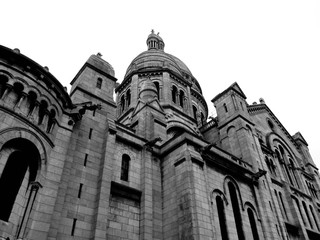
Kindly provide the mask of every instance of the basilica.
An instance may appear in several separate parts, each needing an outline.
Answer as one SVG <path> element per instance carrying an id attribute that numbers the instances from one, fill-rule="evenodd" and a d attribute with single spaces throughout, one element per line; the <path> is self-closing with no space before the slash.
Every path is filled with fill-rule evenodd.
<path id="1" fill-rule="evenodd" d="M 246 101 L 245 90 L 236 82 L 212 96 L 211 102 L 207 103 L 202 94 L 201 83 L 181 59 L 166 52 L 164 40 L 152 31 L 147 38 L 147 48 L 130 62 L 124 77 L 119 84 L 113 68 L 100 54 L 90 56 L 72 80 L 70 94 L 48 69 L 24 55 L 18 50 L 0 45 L 0 239 L 13 240 L 106 240 L 266 240 L 320 240 L 320 178 L 318 170 L 308 150 L 308 143 L 300 132 L 291 135 L 263 99 L 251 105 Z M 216 117 L 208 117 L 208 104 L 213 104 L 217 113 Z"/>

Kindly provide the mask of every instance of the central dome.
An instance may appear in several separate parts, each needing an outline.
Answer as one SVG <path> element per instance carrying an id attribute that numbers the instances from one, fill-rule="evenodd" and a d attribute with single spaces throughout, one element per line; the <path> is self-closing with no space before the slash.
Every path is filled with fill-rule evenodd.
<path id="1" fill-rule="evenodd" d="M 151 49 L 146 51 L 145 51 L 138 55 L 131 63 L 127 69 L 125 76 L 126 77 L 130 75 L 133 71 L 142 70 L 168 69 L 173 71 L 181 76 L 189 75 L 191 78 L 192 74 L 189 69 L 181 60 L 176 57 L 161 50 L 155 49 Z"/>
<path id="2" fill-rule="evenodd" d="M 194 89 L 201 93 L 201 89 L 200 86 L 185 63 L 178 58 L 168 53 L 164 52 L 164 43 L 162 39 L 159 34 L 155 34 L 152 29 L 151 33 L 148 37 L 147 42 L 148 50 L 141 53 L 135 58 L 133 60 L 127 69 L 124 79 L 128 77 L 132 74 L 138 72 L 145 72 L 159 70 L 167 70 L 172 72 L 179 77 L 194 85 Z"/>

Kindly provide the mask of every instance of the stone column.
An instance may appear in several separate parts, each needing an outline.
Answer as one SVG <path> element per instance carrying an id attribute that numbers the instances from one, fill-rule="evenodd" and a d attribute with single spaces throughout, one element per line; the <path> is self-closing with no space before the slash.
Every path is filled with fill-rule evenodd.
<path id="1" fill-rule="evenodd" d="M 18 228 L 16 236 L 17 236 L 17 239 L 24 239 L 24 238 L 27 233 L 26 234 L 26 229 L 28 226 L 28 224 L 34 203 L 38 192 L 41 187 L 42 189 L 42 185 L 38 182 L 31 182 L 29 188 L 30 190 L 29 195 L 24 211 L 21 221 Z"/>
<path id="2" fill-rule="evenodd" d="M 114 160 L 115 150 L 115 140 L 116 136 L 115 132 L 109 130 L 109 132 L 107 136 L 104 157 L 101 162 L 101 166 L 99 174 L 99 182 L 97 198 L 98 199 L 96 209 L 95 219 L 94 234 L 94 240 L 105 240 L 107 235 L 107 229 L 106 227 L 108 219 L 109 209 L 110 206 L 109 203 L 111 188 L 112 170 L 113 172 L 112 165 Z"/>
<path id="3" fill-rule="evenodd" d="M 142 194 L 141 199 L 140 216 L 141 214 L 140 223 L 140 240 L 149 239 L 153 239 L 153 200 L 152 177 L 152 158 L 151 160 L 152 155 L 150 151 L 148 151 L 145 147 L 142 151 L 142 158 L 141 181 L 141 186 Z"/>

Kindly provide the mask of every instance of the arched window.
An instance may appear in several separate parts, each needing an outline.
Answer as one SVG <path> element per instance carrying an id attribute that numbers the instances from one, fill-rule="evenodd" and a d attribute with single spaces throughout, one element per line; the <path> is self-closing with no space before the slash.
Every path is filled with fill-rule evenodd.
<path id="1" fill-rule="evenodd" d="M 259 236 L 257 228 L 256 223 L 253 212 L 249 207 L 247 210 L 247 213 L 248 215 L 251 228 L 253 237 L 254 240 L 259 240 Z"/>
<path id="2" fill-rule="evenodd" d="M 96 85 L 97 88 L 100 89 L 101 89 L 102 85 L 102 78 L 99 77 L 97 80 Z"/>
<path id="3" fill-rule="evenodd" d="M 126 93 L 127 107 L 129 107 L 131 103 L 131 92 L 129 88 Z"/>
<path id="4" fill-rule="evenodd" d="M 120 101 L 120 112 L 122 113 L 124 111 L 125 107 L 125 98 L 123 94 Z"/>
<path id="5" fill-rule="evenodd" d="M 50 114 L 49 112 L 49 116 L 47 128 L 47 133 L 48 133 L 52 130 L 53 126 L 54 126 L 56 113 L 55 110 L 51 109 Z"/>
<path id="6" fill-rule="evenodd" d="M 159 82 L 154 82 L 155 85 L 157 90 L 157 97 L 159 101 L 160 99 L 160 87 Z"/>
<path id="7" fill-rule="evenodd" d="M 177 101 L 177 90 L 176 86 L 173 86 L 172 89 L 172 99 L 173 103 L 176 103 Z"/>
<path id="8" fill-rule="evenodd" d="M 205 123 L 205 118 L 203 113 L 201 112 L 200 116 L 201 114 L 201 122 L 203 126 Z"/>
<path id="9" fill-rule="evenodd" d="M 17 82 L 15 84 L 14 82 L 13 89 L 16 95 L 16 100 L 15 98 L 14 105 L 15 105 L 19 102 L 22 96 L 22 93 L 24 88 L 22 84 Z"/>
<path id="10" fill-rule="evenodd" d="M 216 196 L 216 203 L 217 209 L 219 220 L 221 234 L 222 240 L 228 240 L 228 233 L 227 229 L 225 213 L 223 200 L 222 200 L 220 196 Z"/>
<path id="11" fill-rule="evenodd" d="M 281 147 L 283 146 L 279 146 L 279 149 L 281 154 L 281 158 L 284 164 L 283 165 L 287 176 L 291 185 L 294 185 L 291 175 L 287 166 L 285 162 L 285 152 L 283 148 Z"/>
<path id="12" fill-rule="evenodd" d="M 197 109 L 193 104 L 193 117 L 197 122 Z"/>
<path id="13" fill-rule="evenodd" d="M 48 105 L 46 101 L 42 100 L 40 103 L 39 110 L 39 114 L 38 112 L 39 116 L 38 123 L 40 125 L 42 123 L 47 110 Z"/>
<path id="14" fill-rule="evenodd" d="M 184 92 L 181 90 L 180 89 L 179 96 L 179 102 L 181 107 L 183 108 L 184 106 Z"/>
<path id="15" fill-rule="evenodd" d="M 288 217 L 287 213 L 286 208 L 283 201 L 282 194 L 283 193 L 279 192 L 279 196 L 282 208 L 284 212 L 285 218 L 288 219 Z"/>
<path id="16" fill-rule="evenodd" d="M 298 209 L 299 213 L 304 225 L 306 225 L 306 223 L 303 215 L 300 207 L 299 201 L 295 198 L 293 198 L 295 204 Z"/>
<path id="17" fill-rule="evenodd" d="M 269 159 L 270 165 L 271 170 L 275 176 L 277 176 L 276 169 L 276 167 L 273 160 L 271 159 Z"/>
<path id="18" fill-rule="evenodd" d="M 268 119 L 267 121 L 268 125 L 273 132 L 274 130 L 274 125 L 271 120 Z"/>
<path id="19" fill-rule="evenodd" d="M 6 84 L 8 82 L 8 78 L 6 76 L 2 75 L 0 75 L 0 99 L 1 99 L 7 87 Z"/>
<path id="20" fill-rule="evenodd" d="M 7 160 L 3 170 L 1 174 L 0 183 L 0 190 L 1 194 L 0 203 L 0 219 L 7 222 L 8 221 L 19 190 L 27 172 L 28 169 L 29 175 L 28 183 L 35 181 L 38 169 L 38 163 L 40 159 L 39 153 L 35 146 L 32 143 L 21 138 L 11 140 L 2 146 L 1 151 L 10 150 L 12 151 L 9 156 Z"/>
<path id="21" fill-rule="evenodd" d="M 224 107 L 226 114 L 228 111 L 228 109 L 226 103 L 224 103 L 223 106 Z"/>
<path id="22" fill-rule="evenodd" d="M 309 223 L 309 225 L 313 230 L 313 225 L 311 219 L 309 215 L 308 209 L 305 202 L 303 201 L 302 200 L 302 204 L 306 215 Z"/>
<path id="23" fill-rule="evenodd" d="M 28 111 L 27 115 L 29 116 L 32 112 L 34 109 L 36 105 L 36 101 L 37 97 L 36 93 L 35 93 L 32 91 L 31 90 L 28 94 L 27 100 L 28 104 Z"/>
<path id="24" fill-rule="evenodd" d="M 320 229 L 316 218 L 312 207 L 313 206 L 309 205 L 309 208 L 312 215 L 314 221 L 316 225 L 318 231 L 320 231 Z"/>
<path id="25" fill-rule="evenodd" d="M 120 179 L 124 181 L 128 181 L 129 173 L 130 157 L 126 154 L 125 153 L 122 157 L 121 170 L 121 174 Z"/>
<path id="26" fill-rule="evenodd" d="M 239 203 L 235 187 L 230 181 L 228 184 L 228 185 L 231 201 L 234 217 L 236 227 L 238 238 L 239 240 L 243 240 L 245 239 L 244 234 L 242 227 L 242 219 L 240 210 L 239 205 Z"/>
<path id="27" fill-rule="evenodd" d="M 295 165 L 292 159 L 289 158 L 289 162 L 290 166 L 289 167 L 290 171 L 294 178 L 296 184 L 299 189 L 299 186 L 297 178 L 295 174 L 294 168 L 295 170 Z"/>

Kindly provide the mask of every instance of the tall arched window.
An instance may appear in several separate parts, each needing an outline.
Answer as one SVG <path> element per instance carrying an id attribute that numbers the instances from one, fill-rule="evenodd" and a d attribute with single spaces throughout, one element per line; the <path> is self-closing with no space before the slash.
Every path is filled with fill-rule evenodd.
<path id="1" fill-rule="evenodd" d="M 297 187 L 299 188 L 299 186 L 297 178 L 295 174 L 294 168 L 295 170 L 295 165 L 292 159 L 289 158 L 289 162 L 290 166 L 289 168 L 292 175 L 295 181 Z"/>
<path id="2" fill-rule="evenodd" d="M 218 215 L 220 227 L 220 229 L 222 240 L 228 240 L 228 233 L 227 229 L 225 213 L 223 200 L 222 200 L 220 196 L 216 196 L 216 203 Z"/>
<path id="3" fill-rule="evenodd" d="M 160 99 L 160 87 L 159 82 L 154 82 L 155 85 L 157 90 L 157 97 L 159 101 Z"/>
<path id="4" fill-rule="evenodd" d="M 184 92 L 181 90 L 180 89 L 179 96 L 179 103 L 182 108 L 184 107 Z"/>
<path id="5" fill-rule="evenodd" d="M 120 179 L 124 181 L 128 181 L 129 173 L 130 157 L 126 154 L 125 153 L 122 157 L 121 170 L 121 174 Z"/>
<path id="6" fill-rule="evenodd" d="M 120 112 L 122 113 L 124 111 L 125 107 L 125 98 L 123 94 L 120 101 Z"/>
<path id="7" fill-rule="evenodd" d="M 239 203 L 235 187 L 230 181 L 228 184 L 228 185 L 231 201 L 234 217 L 236 227 L 238 238 L 239 240 L 243 240 L 245 239 L 244 234 L 242 227 L 242 219 L 240 210 L 239 205 Z"/>
<path id="8" fill-rule="evenodd" d="M 313 209 L 311 205 L 309 205 L 309 208 L 312 215 L 314 221 L 316 225 L 318 231 L 320 231 L 319 225 L 315 216 Z"/>
<path id="9" fill-rule="evenodd" d="M 49 115 L 49 117 L 47 127 L 47 133 L 51 132 L 51 131 L 53 127 L 54 126 L 56 113 L 55 110 L 51 109 Z"/>
<path id="10" fill-rule="evenodd" d="M 306 223 L 303 215 L 300 207 L 299 201 L 295 198 L 293 198 L 295 204 L 298 209 L 299 213 L 304 225 L 306 225 Z"/>
<path id="11" fill-rule="evenodd" d="M 127 104 L 127 107 L 129 107 L 131 103 L 131 92 L 129 88 L 126 93 L 126 98 L 127 102 L 126 106 Z"/>
<path id="12" fill-rule="evenodd" d="M 30 142 L 24 139 L 20 138 L 11 140 L 3 145 L 1 151 L 11 151 L 11 152 L 7 159 L 3 170 L 1 174 L 0 183 L 0 190 L 1 194 L 0 201 L 0 219 L 7 222 L 8 221 L 16 199 L 18 193 L 24 178 L 28 169 L 29 175 L 28 183 L 35 181 L 38 169 L 38 163 L 40 159 L 39 153 L 36 147 Z"/>
<path id="13" fill-rule="evenodd" d="M 283 165 L 287 176 L 291 185 L 294 185 L 291 175 L 285 162 L 285 152 L 284 150 L 280 145 L 279 148 L 281 154 L 281 158 L 284 163 Z"/>
<path id="14" fill-rule="evenodd" d="M 305 202 L 303 201 L 302 200 L 302 204 L 306 215 L 309 223 L 309 225 L 313 230 L 313 225 L 311 219 L 309 215 L 308 209 Z"/>
<path id="15" fill-rule="evenodd" d="M 201 114 L 201 121 L 202 125 L 205 124 L 205 118 L 203 113 L 201 112 L 200 116 Z"/>
<path id="16" fill-rule="evenodd" d="M 38 123 L 40 125 L 42 122 L 46 113 L 48 105 L 46 101 L 42 100 L 40 103 L 39 110 L 39 114 L 38 112 L 39 116 Z"/>
<path id="17" fill-rule="evenodd" d="M 197 122 L 197 109 L 193 104 L 193 117 Z"/>
<path id="18" fill-rule="evenodd" d="M 288 217 L 285 205 L 284 204 L 283 197 L 282 199 L 282 194 L 283 193 L 279 192 L 279 196 L 280 200 L 284 213 L 286 219 L 288 219 Z"/>
<path id="19" fill-rule="evenodd" d="M 6 84 L 8 82 L 8 78 L 6 76 L 2 75 L 0 75 L 0 99 L 1 99 L 7 87 Z"/>
<path id="20" fill-rule="evenodd" d="M 29 116 L 32 112 L 34 109 L 36 105 L 36 101 L 37 97 L 36 93 L 35 93 L 32 91 L 31 90 L 28 94 L 27 100 L 28 104 L 28 111 L 27 115 Z"/>
<path id="21" fill-rule="evenodd" d="M 259 240 L 259 236 L 257 228 L 256 223 L 253 212 L 249 207 L 247 210 L 248 215 L 251 228 L 253 237 L 254 240 Z"/>
<path id="22" fill-rule="evenodd" d="M 177 90 L 176 86 L 173 86 L 172 89 L 172 99 L 173 103 L 176 103 L 177 101 Z"/>
<path id="23" fill-rule="evenodd" d="M 16 100 L 15 98 L 14 105 L 15 105 L 19 102 L 22 96 L 22 93 L 24 88 L 22 84 L 17 82 L 15 84 L 14 82 L 13 89 L 16 95 Z"/>

